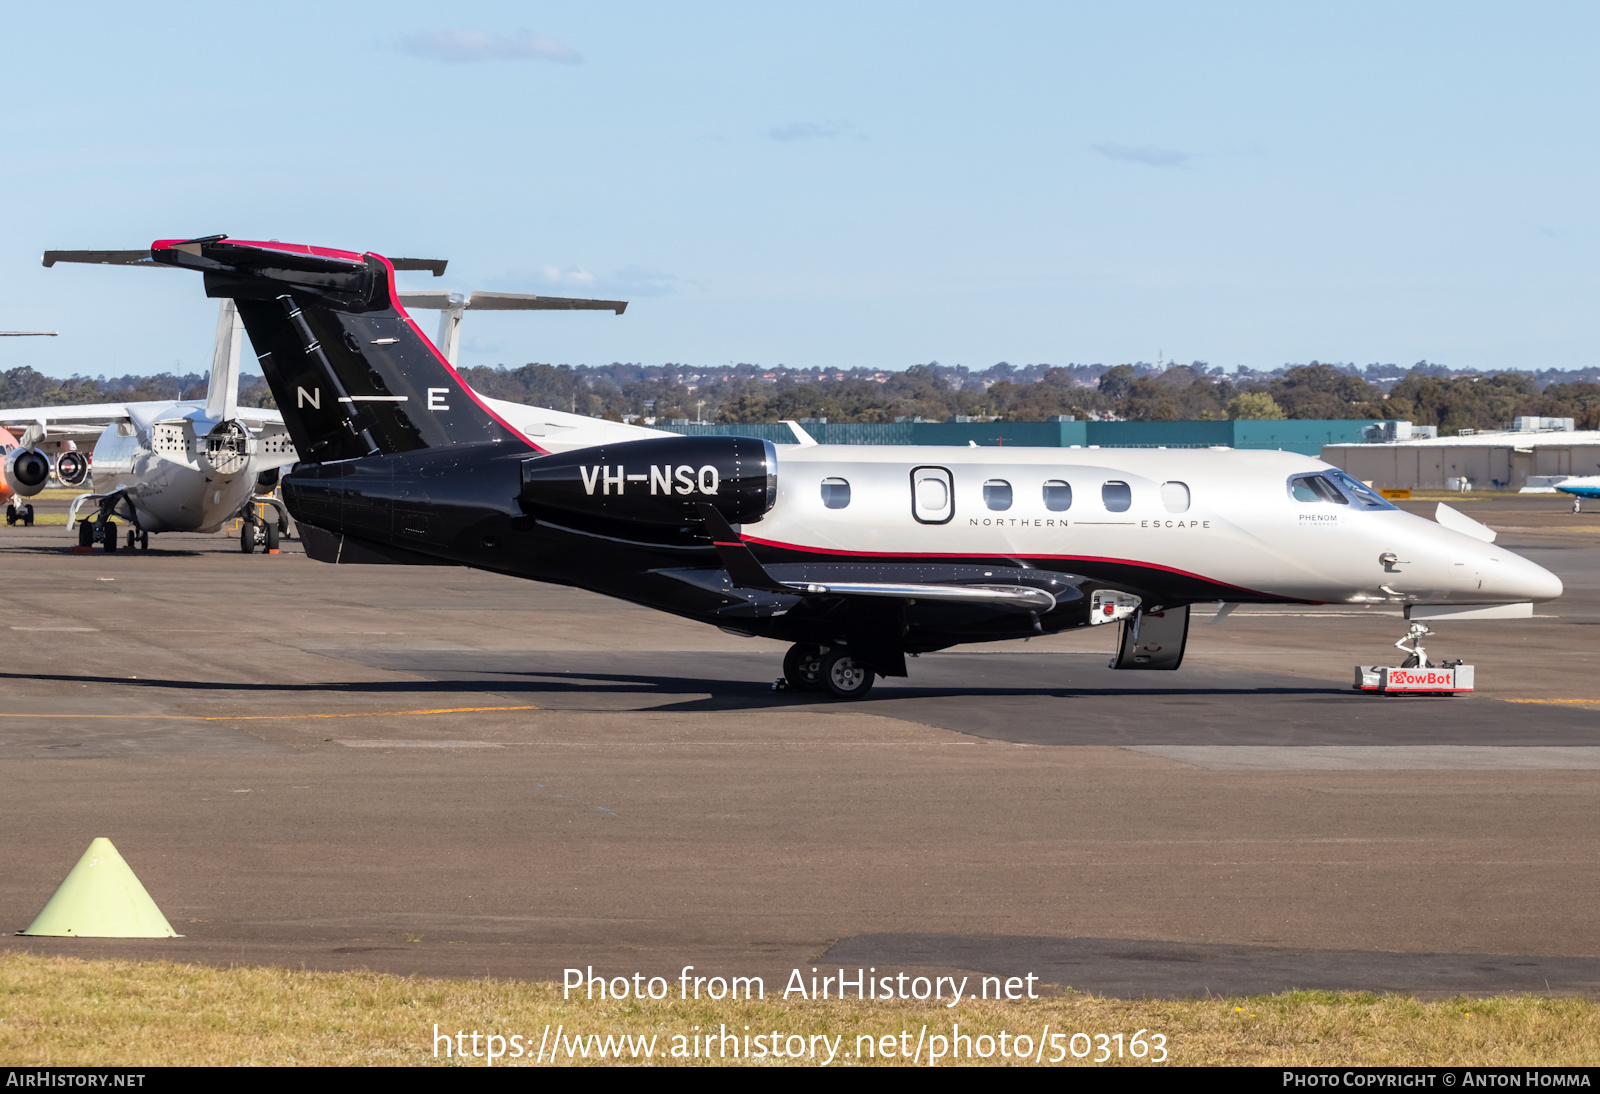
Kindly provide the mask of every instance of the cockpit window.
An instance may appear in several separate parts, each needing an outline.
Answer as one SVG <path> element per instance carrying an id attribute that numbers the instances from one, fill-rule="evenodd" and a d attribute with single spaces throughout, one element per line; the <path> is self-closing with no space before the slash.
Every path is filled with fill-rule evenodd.
<path id="1" fill-rule="evenodd" d="M 1379 509 L 1396 509 L 1396 507 L 1375 490 L 1344 472 L 1335 469 L 1325 473 L 1359 504 L 1366 508 Z"/>
<path id="2" fill-rule="evenodd" d="M 1320 474 L 1297 476 L 1289 480 L 1290 495 L 1297 501 L 1305 503 L 1329 503 L 1343 505 L 1349 504 L 1348 500 L 1329 479 Z"/>

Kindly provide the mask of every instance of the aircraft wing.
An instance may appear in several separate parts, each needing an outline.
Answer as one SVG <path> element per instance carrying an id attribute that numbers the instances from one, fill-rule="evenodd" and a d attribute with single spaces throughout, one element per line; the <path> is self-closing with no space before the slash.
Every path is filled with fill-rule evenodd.
<path id="1" fill-rule="evenodd" d="M 769 574 L 719 511 L 709 504 L 700 502 L 697 508 L 732 583 L 739 588 L 794 595 L 855 596 L 998 605 L 1036 611 L 1049 611 L 1057 606 L 1056 596 L 1043 588 L 999 582 L 984 584 L 958 584 L 834 581 L 780 581 Z"/>
<path id="2" fill-rule="evenodd" d="M 53 434 L 58 426 L 100 426 L 132 420 L 126 403 L 109 403 L 23 408 L 0 408 L 0 425 L 18 424 L 24 426 L 40 424 Z"/>
<path id="3" fill-rule="evenodd" d="M 502 419 L 546 452 L 561 452 L 603 444 L 637 440 L 649 437 L 677 436 L 669 432 L 518 403 L 489 398 L 480 393 L 479 397 Z"/>

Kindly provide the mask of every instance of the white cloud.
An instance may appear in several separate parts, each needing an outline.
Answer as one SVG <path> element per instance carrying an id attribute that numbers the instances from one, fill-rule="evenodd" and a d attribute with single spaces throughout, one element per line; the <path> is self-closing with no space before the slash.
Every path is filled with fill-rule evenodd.
<path id="1" fill-rule="evenodd" d="M 1113 160 L 1140 164 L 1155 167 L 1182 167 L 1191 158 L 1188 153 L 1154 146 L 1131 146 L 1109 142 L 1092 146 L 1093 150 Z"/>
<path id="2" fill-rule="evenodd" d="M 579 267 L 569 267 L 565 269 L 547 265 L 539 268 L 537 275 L 545 284 L 570 287 L 592 288 L 597 280 L 593 274 Z"/>
<path id="3" fill-rule="evenodd" d="M 565 64 L 583 63 L 583 57 L 566 44 L 549 35 L 525 30 L 505 35 L 496 35 L 474 27 L 428 32 L 404 37 L 401 41 L 402 50 L 415 56 L 451 63 L 472 63 L 491 60 L 541 60 Z"/>

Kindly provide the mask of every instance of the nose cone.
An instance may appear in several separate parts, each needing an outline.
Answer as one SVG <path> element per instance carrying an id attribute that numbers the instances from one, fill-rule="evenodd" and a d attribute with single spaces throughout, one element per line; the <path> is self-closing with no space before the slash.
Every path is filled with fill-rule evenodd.
<path id="1" fill-rule="evenodd" d="M 1529 600 L 1537 602 L 1552 600 L 1563 594 L 1563 584 L 1560 578 L 1545 568 L 1527 559 L 1507 553 L 1498 555 L 1498 562 L 1490 564 L 1490 578 L 1485 587 L 1492 586 L 1497 596 L 1503 595 L 1506 601 L 1522 601 Z"/>

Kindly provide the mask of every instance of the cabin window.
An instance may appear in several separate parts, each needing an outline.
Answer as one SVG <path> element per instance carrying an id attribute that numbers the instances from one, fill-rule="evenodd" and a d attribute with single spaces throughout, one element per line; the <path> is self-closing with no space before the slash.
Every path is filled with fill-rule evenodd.
<path id="1" fill-rule="evenodd" d="M 1349 504 L 1348 500 L 1334 485 L 1329 479 L 1321 475 L 1304 475 L 1290 479 L 1290 495 L 1297 501 L 1304 503 L 1329 503 L 1343 505 Z"/>
<path id="2" fill-rule="evenodd" d="M 1173 481 L 1162 483 L 1160 490 L 1160 498 L 1165 509 L 1172 513 L 1183 513 L 1187 511 L 1190 505 L 1190 491 L 1185 483 Z"/>
<path id="3" fill-rule="evenodd" d="M 1061 480 L 1048 480 L 1043 485 L 1043 499 L 1047 510 L 1056 512 L 1067 511 L 1072 505 L 1072 490 L 1070 484 Z"/>
<path id="4" fill-rule="evenodd" d="M 851 489 L 848 481 L 842 478 L 825 478 L 821 484 L 821 495 L 824 506 L 830 509 L 843 509 L 849 505 L 851 498 Z"/>
<path id="5" fill-rule="evenodd" d="M 1110 481 L 1103 484 L 1102 489 L 1102 497 L 1104 506 L 1108 512 L 1126 512 L 1131 506 L 1132 498 L 1130 485 L 1125 482 L 1119 481 Z"/>
<path id="6" fill-rule="evenodd" d="M 1013 493 L 1011 484 L 1004 480 L 995 479 L 986 481 L 983 485 L 983 496 L 987 508 L 994 511 L 1006 511 L 1012 506 Z"/>

